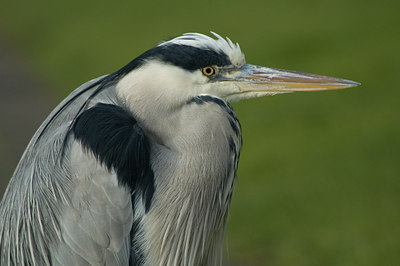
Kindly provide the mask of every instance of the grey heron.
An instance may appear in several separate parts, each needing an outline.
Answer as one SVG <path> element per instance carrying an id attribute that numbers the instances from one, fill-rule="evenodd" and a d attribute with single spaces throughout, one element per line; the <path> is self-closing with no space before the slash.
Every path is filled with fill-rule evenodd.
<path id="1" fill-rule="evenodd" d="M 333 90 L 357 86 L 356 82 L 330 77 L 258 66 L 247 64 L 239 45 L 214 33 L 215 38 L 196 33 L 188 33 L 160 44 L 142 54 L 116 72 L 87 82 L 74 91 L 54 109 L 32 138 L 17 167 L 0 205 L 0 265 L 220 265 L 222 261 L 222 246 L 229 208 L 232 196 L 242 141 L 239 121 L 229 102 L 268 95 L 301 91 Z"/>

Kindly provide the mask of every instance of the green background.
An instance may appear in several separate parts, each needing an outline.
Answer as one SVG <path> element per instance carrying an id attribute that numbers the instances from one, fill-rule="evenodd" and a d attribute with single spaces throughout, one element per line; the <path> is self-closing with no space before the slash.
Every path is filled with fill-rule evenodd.
<path id="1" fill-rule="evenodd" d="M 339 91 L 290 94 L 256 99 L 233 104 L 242 124 L 244 144 L 239 165 L 239 177 L 234 196 L 228 225 L 226 265 L 400 265 L 400 124 L 400 91 L 399 87 L 400 65 L 400 5 L 398 1 L 376 0 L 297 1 L 293 0 L 273 1 L 145 1 L 54 1 L 2 0 L 0 4 L 0 33 L 25 59 L 39 77 L 55 87 L 44 92 L 59 100 L 85 81 L 116 70 L 144 51 L 162 41 L 186 32 L 207 33 L 211 30 L 240 43 L 248 63 L 341 77 L 361 82 L 363 86 Z"/>

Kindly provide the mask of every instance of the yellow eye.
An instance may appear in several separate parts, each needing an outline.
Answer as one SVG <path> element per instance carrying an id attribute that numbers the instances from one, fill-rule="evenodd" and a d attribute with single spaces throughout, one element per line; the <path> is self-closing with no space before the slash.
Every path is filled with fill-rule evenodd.
<path id="1" fill-rule="evenodd" d="M 215 69 L 211 66 L 207 66 L 202 68 L 202 73 L 206 76 L 211 76 L 215 74 Z"/>

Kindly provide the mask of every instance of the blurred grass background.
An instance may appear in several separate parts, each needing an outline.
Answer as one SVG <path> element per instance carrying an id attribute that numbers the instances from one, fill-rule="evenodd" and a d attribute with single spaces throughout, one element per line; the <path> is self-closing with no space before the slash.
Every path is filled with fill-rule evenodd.
<path id="1" fill-rule="evenodd" d="M 233 105 L 242 123 L 244 143 L 239 168 L 239 175 L 228 225 L 226 265 L 400 265 L 400 118 L 400 92 L 399 85 L 400 57 L 399 2 L 386 0 L 376 1 L 369 0 L 305 1 L 286 0 L 280 1 L 251 0 L 247 1 L 208 0 L 192 2 L 186 1 L 96 1 L 2 0 L 0 4 L 0 36 L 18 52 L 41 79 L 52 85 L 43 92 L 58 102 L 75 88 L 90 79 L 116 70 L 144 51 L 165 40 L 185 32 L 207 33 L 211 30 L 240 43 L 249 63 L 341 77 L 361 82 L 361 87 L 341 91 L 291 94 L 240 102 Z M 1 176 L 1 185 L 6 184 L 9 176 Z"/>

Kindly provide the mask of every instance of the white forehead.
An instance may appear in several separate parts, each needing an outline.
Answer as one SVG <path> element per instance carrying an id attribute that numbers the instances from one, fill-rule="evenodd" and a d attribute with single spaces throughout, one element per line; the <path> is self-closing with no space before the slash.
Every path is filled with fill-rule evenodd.
<path id="1" fill-rule="evenodd" d="M 219 35 L 213 32 L 210 32 L 218 39 L 214 39 L 206 35 L 198 33 L 186 33 L 169 41 L 164 42 L 159 45 L 163 45 L 172 43 L 175 44 L 186 45 L 204 49 L 214 50 L 218 52 L 222 52 L 226 54 L 230 59 L 230 60 L 235 67 L 239 67 L 245 64 L 245 57 L 240 48 L 238 43 L 234 44 L 227 36 L 225 40 Z"/>

